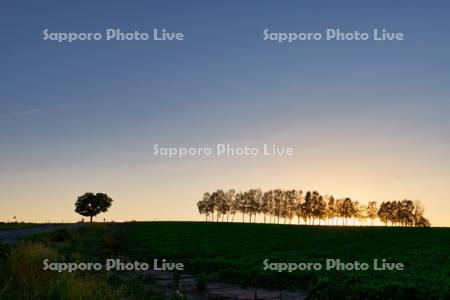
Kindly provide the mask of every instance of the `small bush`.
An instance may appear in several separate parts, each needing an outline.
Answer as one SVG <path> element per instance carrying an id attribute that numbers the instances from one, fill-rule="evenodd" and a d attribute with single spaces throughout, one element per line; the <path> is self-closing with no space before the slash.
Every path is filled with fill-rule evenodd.
<path id="1" fill-rule="evenodd" d="M 199 293 L 202 293 L 206 291 L 207 285 L 207 280 L 205 276 L 201 274 L 201 275 L 198 276 L 196 280 L 196 288 Z"/>
<path id="2" fill-rule="evenodd" d="M 175 286 L 178 286 L 180 283 L 181 276 L 179 272 L 174 272 L 173 275 L 173 279 Z"/>

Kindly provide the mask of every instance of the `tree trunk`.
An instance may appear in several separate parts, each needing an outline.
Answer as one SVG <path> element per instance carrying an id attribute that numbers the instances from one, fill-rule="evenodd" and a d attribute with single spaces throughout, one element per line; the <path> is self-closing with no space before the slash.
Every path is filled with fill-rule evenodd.
<path id="1" fill-rule="evenodd" d="M 90 223 L 92 223 L 93 217 L 94 216 L 90 216 Z"/>

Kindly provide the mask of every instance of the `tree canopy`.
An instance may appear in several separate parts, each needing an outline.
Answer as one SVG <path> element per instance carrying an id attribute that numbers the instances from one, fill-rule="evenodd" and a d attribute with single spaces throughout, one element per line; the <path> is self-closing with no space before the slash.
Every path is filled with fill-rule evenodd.
<path id="1" fill-rule="evenodd" d="M 83 216 L 90 217 L 90 222 L 92 222 L 93 217 L 102 212 L 106 212 L 112 204 L 113 200 L 106 194 L 102 193 L 86 193 L 78 198 L 75 204 L 75 212 Z"/>

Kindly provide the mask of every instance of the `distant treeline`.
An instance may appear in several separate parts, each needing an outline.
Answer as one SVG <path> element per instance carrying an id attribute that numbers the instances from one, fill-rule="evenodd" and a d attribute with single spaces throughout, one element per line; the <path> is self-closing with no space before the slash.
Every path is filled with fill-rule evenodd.
<path id="1" fill-rule="evenodd" d="M 234 221 L 236 214 L 241 214 L 243 223 L 247 215 L 249 223 L 256 222 L 256 215 L 262 215 L 264 223 L 277 223 L 292 224 L 292 219 L 296 218 L 299 225 L 301 218 L 307 224 L 317 224 L 339 225 L 347 225 L 350 218 L 355 224 L 355 220 L 362 224 L 369 220 L 373 226 L 373 221 L 377 218 L 386 225 L 392 225 L 429 227 L 430 223 L 424 216 L 424 208 L 420 201 L 407 200 L 382 202 L 378 207 L 377 201 L 371 201 L 366 204 L 362 204 L 349 198 L 342 198 L 336 199 L 332 196 L 321 195 L 316 191 L 303 193 L 302 191 L 277 189 L 263 192 L 259 189 L 253 189 L 243 192 L 237 192 L 232 189 L 225 191 L 219 189 L 212 193 L 204 193 L 202 200 L 197 203 L 199 213 L 205 215 L 206 221 Z M 338 219 L 343 221 L 338 224 Z"/>

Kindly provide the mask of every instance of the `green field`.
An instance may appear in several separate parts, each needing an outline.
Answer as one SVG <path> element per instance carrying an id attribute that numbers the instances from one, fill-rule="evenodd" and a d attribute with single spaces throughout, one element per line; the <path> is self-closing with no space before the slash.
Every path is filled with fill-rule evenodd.
<path id="1" fill-rule="evenodd" d="M 450 297 L 450 229 L 442 228 L 354 227 L 294 226 L 252 224 L 203 223 L 187 222 L 151 222 L 117 225 L 116 229 L 126 248 L 127 255 L 138 260 L 150 260 L 154 258 L 165 258 L 183 262 L 191 273 L 204 273 L 216 280 L 229 281 L 251 286 L 300 288 L 308 291 L 311 298 L 334 298 L 338 297 L 355 298 L 370 298 L 442 299 Z M 263 269 L 263 262 L 266 258 L 273 262 L 323 262 L 328 258 L 337 258 L 345 262 L 361 261 L 371 263 L 375 258 L 404 263 L 405 271 L 311 271 L 277 272 Z"/>
<path id="2" fill-rule="evenodd" d="M 101 261 L 106 257 L 124 257 L 143 262 L 150 262 L 155 258 L 185 263 L 186 272 L 210 281 L 234 283 L 243 286 L 297 289 L 305 291 L 310 299 L 450 299 L 450 229 L 444 228 L 357 227 L 301 226 L 227 223 L 181 222 L 133 222 L 118 224 L 96 224 L 74 230 L 61 230 L 31 238 L 35 242 L 43 242 L 50 249 L 54 249 L 62 260 Z M 402 262 L 405 266 L 405 271 L 340 271 L 334 270 L 279 272 L 264 269 L 263 261 L 268 258 L 270 262 L 315 262 L 324 263 L 327 258 L 339 259 L 343 262 L 359 261 L 371 264 L 374 259 L 385 259 L 390 262 Z M 112 279 L 108 274 L 91 274 L 98 277 L 95 281 L 104 284 L 98 289 L 106 294 L 110 291 L 107 287 Z M 130 288 L 130 283 L 122 282 L 119 298 L 131 294 L 135 299 L 136 288 Z M 82 287 L 89 281 L 81 273 L 70 280 L 79 280 Z M 61 280 L 54 276 L 59 290 Z M 110 295 L 98 299 L 115 298 Z M 39 269 L 40 260 L 34 259 Z M 87 289 L 80 287 L 80 292 Z"/>

